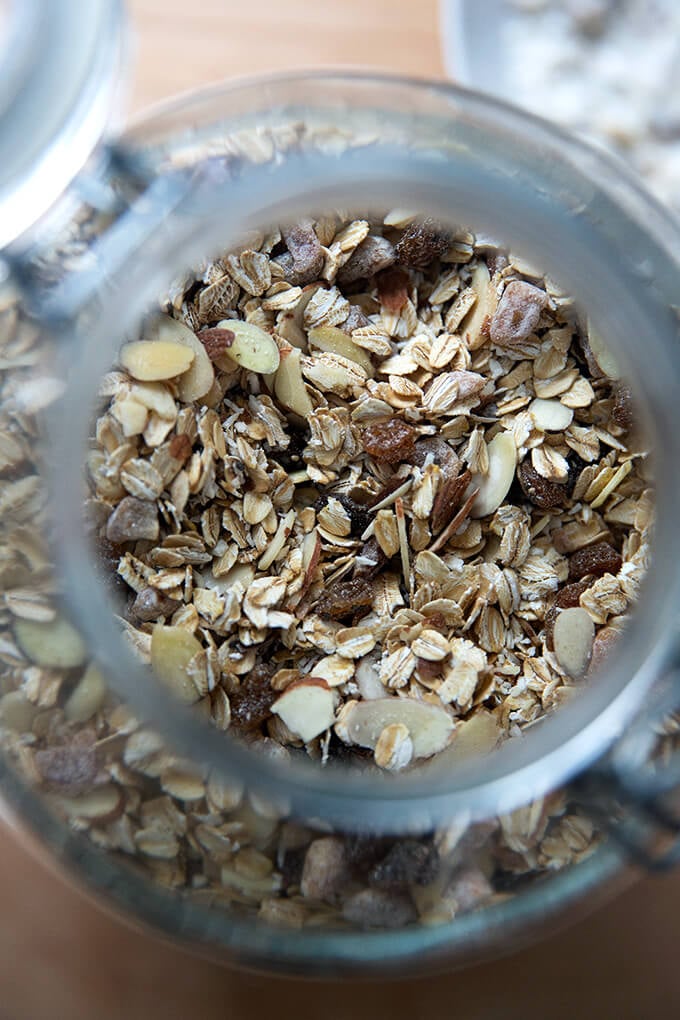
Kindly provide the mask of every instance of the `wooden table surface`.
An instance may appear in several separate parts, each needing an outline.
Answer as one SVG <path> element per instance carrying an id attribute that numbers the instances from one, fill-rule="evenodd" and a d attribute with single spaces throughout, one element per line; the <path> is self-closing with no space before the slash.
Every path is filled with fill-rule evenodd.
<path id="1" fill-rule="evenodd" d="M 571 929 L 501 961 L 442 976 L 400 982 L 321 984 L 244 975 L 195 959 L 171 947 L 135 933 L 111 919 L 26 854 L 7 828 L 0 830 L 0 1019 L 7 1020 L 173 1020 L 177 1018 L 248 1020 L 272 1017 L 288 1020 L 443 1020 L 454 1016 L 460 1020 L 653 1020 L 680 1015 L 680 973 L 675 944 L 680 928 L 680 875 L 643 881 L 617 901 Z M 164 97 L 224 77 L 275 69 L 336 64 L 370 66 L 423 75 L 442 76 L 435 0 L 194 0 L 129 0 L 137 45 L 131 53 L 132 108 L 137 110 Z"/>

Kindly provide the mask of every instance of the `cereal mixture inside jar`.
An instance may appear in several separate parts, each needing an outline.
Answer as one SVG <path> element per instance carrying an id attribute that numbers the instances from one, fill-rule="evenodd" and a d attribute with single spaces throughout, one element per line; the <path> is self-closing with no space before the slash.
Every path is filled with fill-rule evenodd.
<path id="1" fill-rule="evenodd" d="M 489 750 L 568 698 L 600 665 L 625 620 L 647 563 L 651 497 L 630 395 L 601 339 L 580 322 L 572 301 L 532 267 L 469 233 L 397 210 L 371 220 L 328 215 L 252 238 L 249 247 L 206 264 L 196 278 L 174 292 L 140 338 L 121 347 L 118 369 L 106 376 L 89 466 L 94 514 L 108 565 L 126 585 L 125 628 L 135 648 L 184 702 L 201 702 L 217 725 L 255 742 L 264 740 L 319 759 L 373 760 L 380 769 L 401 771 L 467 739 L 477 750 Z"/>

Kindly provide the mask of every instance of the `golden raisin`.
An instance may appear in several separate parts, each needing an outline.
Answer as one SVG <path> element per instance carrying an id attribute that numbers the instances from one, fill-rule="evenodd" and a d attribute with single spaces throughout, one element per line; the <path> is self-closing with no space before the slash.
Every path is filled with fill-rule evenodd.
<path id="1" fill-rule="evenodd" d="M 388 421 L 371 425 L 364 430 L 362 438 L 364 451 L 377 460 L 391 464 L 397 464 L 410 459 L 414 455 L 416 430 L 411 426 L 399 418 L 392 418 Z"/>
<path id="2" fill-rule="evenodd" d="M 355 613 L 360 608 L 371 606 L 373 598 L 372 586 L 364 579 L 354 579 L 349 581 L 339 582 L 331 585 L 320 597 L 315 607 L 315 611 L 320 615 L 329 616 L 334 619 L 339 619 Z"/>
<path id="3" fill-rule="evenodd" d="M 517 469 L 517 475 L 521 488 L 529 500 L 540 509 L 549 509 L 564 506 L 568 496 L 566 486 L 544 478 L 537 472 L 529 460 L 525 460 Z"/>

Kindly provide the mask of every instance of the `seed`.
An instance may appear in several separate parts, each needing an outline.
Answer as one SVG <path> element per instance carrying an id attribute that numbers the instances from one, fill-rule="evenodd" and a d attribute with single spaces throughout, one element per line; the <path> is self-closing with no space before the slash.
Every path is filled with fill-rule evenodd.
<path id="1" fill-rule="evenodd" d="M 233 332 L 234 338 L 230 346 L 225 353 L 233 361 L 241 367 L 249 371 L 262 374 L 270 374 L 277 371 L 280 361 L 279 349 L 274 339 L 271 335 L 252 323 L 239 320 L 228 319 L 218 323 L 218 328 L 227 329 Z"/>

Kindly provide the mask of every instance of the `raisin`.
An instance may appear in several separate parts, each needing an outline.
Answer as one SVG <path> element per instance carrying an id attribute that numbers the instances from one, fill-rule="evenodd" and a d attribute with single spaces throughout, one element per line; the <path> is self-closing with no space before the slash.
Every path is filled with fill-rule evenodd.
<path id="1" fill-rule="evenodd" d="M 271 707 L 278 695 L 270 685 L 270 670 L 262 665 L 253 669 L 250 674 L 243 679 L 239 688 L 229 695 L 231 711 L 231 724 L 238 729 L 248 732 L 257 729 L 271 716 Z"/>
<path id="2" fill-rule="evenodd" d="M 409 295 L 410 279 L 408 273 L 401 269 L 392 269 L 379 274 L 376 281 L 379 299 L 385 310 L 394 314 L 398 314 L 408 299 Z"/>
<path id="3" fill-rule="evenodd" d="M 559 590 L 555 598 L 546 613 L 544 620 L 544 625 L 546 633 L 546 638 L 551 645 L 552 640 L 552 633 L 555 620 L 560 611 L 564 609 L 578 607 L 580 604 L 580 597 L 590 586 L 590 582 L 582 580 L 578 582 L 569 584 Z"/>
<path id="4" fill-rule="evenodd" d="M 286 851 L 279 869 L 282 877 L 282 881 L 284 892 L 291 886 L 299 886 L 301 881 L 305 857 L 307 851 L 307 847 L 289 849 Z"/>
<path id="5" fill-rule="evenodd" d="M 362 437 L 364 451 L 377 460 L 393 465 L 409 460 L 415 452 L 415 429 L 401 419 L 394 417 L 385 422 L 371 425 L 365 428 Z"/>
<path id="6" fill-rule="evenodd" d="M 63 792 L 75 793 L 84 791 L 92 786 L 97 772 L 97 765 L 93 734 L 89 731 L 82 732 L 69 744 L 37 751 L 35 755 L 35 763 L 44 782 L 50 787 L 57 788 Z"/>
<path id="7" fill-rule="evenodd" d="M 430 262 L 446 253 L 451 244 L 452 236 L 436 220 L 429 218 L 417 223 L 412 224 L 406 228 L 395 248 L 397 262 L 415 268 L 424 269 Z"/>
<path id="8" fill-rule="evenodd" d="M 371 885 L 382 887 L 398 887 L 412 884 L 427 885 L 436 878 L 439 868 L 439 854 L 435 846 L 429 842 L 423 842 L 413 839 L 407 839 L 395 843 L 383 860 L 376 864 L 369 873 L 368 880 Z"/>
<path id="9" fill-rule="evenodd" d="M 295 285 L 305 285 L 317 279 L 321 272 L 324 262 L 324 255 L 322 247 L 310 220 L 305 220 L 283 231 L 283 236 L 287 246 L 291 262 L 284 258 L 280 259 L 288 282 Z"/>
<path id="10" fill-rule="evenodd" d="M 298 430 L 291 430 L 289 434 L 289 440 L 288 444 L 284 449 L 276 451 L 275 458 L 276 462 L 287 472 L 298 470 L 303 466 L 303 452 L 307 444 L 307 437 L 305 433 Z"/>
<path id="11" fill-rule="evenodd" d="M 390 846 L 390 840 L 386 837 L 363 834 L 352 834 L 345 837 L 345 850 L 347 859 L 351 867 L 360 875 L 364 875 L 377 865 L 385 856 Z"/>
<path id="12" fill-rule="evenodd" d="M 377 273 L 391 266 L 395 260 L 395 251 L 391 243 L 385 238 L 368 235 L 355 250 L 347 262 L 340 270 L 337 277 L 339 285 L 346 285 L 363 278 L 372 277 Z"/>
<path id="13" fill-rule="evenodd" d="M 606 573 L 617 574 L 622 565 L 622 556 L 608 543 L 603 541 L 579 550 L 571 556 L 569 564 L 569 581 L 578 581 L 587 575 L 601 576 Z"/>
<path id="14" fill-rule="evenodd" d="M 537 328 L 543 310 L 548 302 L 547 294 L 538 288 L 523 281 L 512 281 L 506 287 L 490 324 L 489 335 L 493 343 L 502 346 L 522 342 Z"/>
<path id="15" fill-rule="evenodd" d="M 321 595 L 315 606 L 315 611 L 320 615 L 328 616 L 334 619 L 340 619 L 354 613 L 363 607 L 371 605 L 373 600 L 373 589 L 368 581 L 361 579 L 353 579 L 353 580 L 334 583 Z"/>
<path id="16" fill-rule="evenodd" d="M 568 497 L 567 488 L 563 485 L 543 478 L 535 469 L 529 460 L 524 460 L 517 470 L 517 476 L 524 494 L 533 504 L 541 509 L 549 509 L 564 506 Z"/>
<path id="17" fill-rule="evenodd" d="M 614 400 L 611 413 L 612 422 L 621 429 L 627 431 L 634 425 L 634 414 L 632 396 L 630 387 L 624 384 L 619 384 L 614 391 Z"/>
<path id="18" fill-rule="evenodd" d="M 458 508 L 471 480 L 471 473 L 468 469 L 455 478 L 444 477 L 435 497 L 430 519 L 432 533 L 437 534 L 451 521 Z"/>
<path id="19" fill-rule="evenodd" d="M 343 494 L 335 494 L 334 496 L 347 512 L 350 518 L 351 524 L 351 532 L 353 536 L 360 536 L 366 529 L 369 526 L 372 516 L 368 507 L 358 503 L 348 496 Z M 326 504 L 328 500 L 328 495 L 322 495 L 314 502 L 314 508 L 318 513 Z"/>
<path id="20" fill-rule="evenodd" d="M 229 350 L 233 343 L 235 338 L 234 332 L 228 328 L 220 327 L 204 328 L 197 334 L 199 339 L 202 343 L 208 356 L 211 361 L 215 361 L 221 357 Z"/>
<path id="21" fill-rule="evenodd" d="M 379 545 L 375 537 L 371 536 L 364 544 L 360 551 L 359 556 L 364 560 L 369 562 L 357 563 L 355 566 L 353 575 L 354 579 L 369 580 L 375 577 L 382 569 L 389 560 Z"/>

